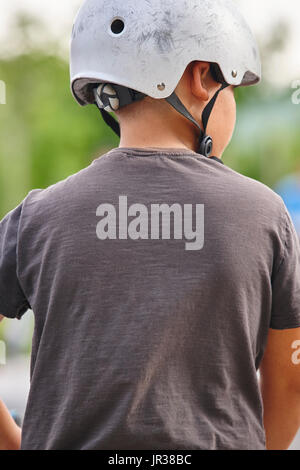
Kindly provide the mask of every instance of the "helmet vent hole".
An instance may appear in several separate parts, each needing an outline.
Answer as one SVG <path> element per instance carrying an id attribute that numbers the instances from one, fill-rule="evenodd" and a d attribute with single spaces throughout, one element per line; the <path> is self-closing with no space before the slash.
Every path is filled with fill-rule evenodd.
<path id="1" fill-rule="evenodd" d="M 118 35 L 122 33 L 124 31 L 125 25 L 124 21 L 122 19 L 118 18 L 116 19 L 114 19 L 111 25 L 111 30 L 114 35 Z"/>

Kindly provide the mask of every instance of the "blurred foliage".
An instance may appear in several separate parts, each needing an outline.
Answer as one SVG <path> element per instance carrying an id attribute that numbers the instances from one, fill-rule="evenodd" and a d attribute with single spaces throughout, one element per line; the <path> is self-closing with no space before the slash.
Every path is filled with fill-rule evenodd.
<path id="1" fill-rule="evenodd" d="M 239 172 L 262 182 L 271 187 L 275 186 L 285 175 L 299 171 L 300 163 L 300 137 L 299 133 L 300 119 L 300 107 L 292 103 L 292 95 L 293 91 L 289 83 L 283 88 L 274 87 L 272 80 L 274 73 L 279 73 L 281 64 L 278 53 L 288 48 L 290 36 L 289 31 L 289 25 L 280 18 L 273 25 L 271 31 L 264 38 L 260 38 L 260 46 L 263 68 L 263 81 L 258 86 L 250 87 L 240 87 L 235 92 L 238 106 L 237 125 L 233 140 L 224 155 L 224 159 L 227 165 Z"/>
<path id="2" fill-rule="evenodd" d="M 13 43 L 17 45 L 17 50 L 23 52 L 0 59 L 0 79 L 6 83 L 6 105 L 0 105 L 0 218 L 9 210 L 16 206 L 32 188 L 44 188 L 78 171 L 89 164 L 92 160 L 109 149 L 118 145 L 118 140 L 111 130 L 104 125 L 98 110 L 92 106 L 81 108 L 72 97 L 70 89 L 68 63 L 55 52 L 59 48 L 50 42 L 48 47 L 34 39 L 42 31 L 41 22 L 24 14 L 17 16 L 11 35 Z"/>
<path id="3" fill-rule="evenodd" d="M 7 90 L 7 105 L 0 105 L 0 218 L 9 210 L 15 207 L 32 188 L 44 188 L 78 171 L 89 164 L 92 159 L 118 145 L 118 140 L 111 130 L 104 124 L 96 107 L 91 106 L 82 108 L 76 103 L 70 92 L 68 63 L 60 52 L 59 45 L 50 39 L 39 20 L 20 13 L 16 18 L 9 40 L 15 45 L 16 54 L 2 55 L 0 62 L 0 79 L 6 82 Z M 238 122 L 234 138 L 224 156 L 225 163 L 232 168 L 246 175 L 272 186 L 285 174 L 295 170 L 300 160 L 300 140 L 299 136 L 300 114 L 300 106 L 293 105 L 291 99 L 292 89 L 276 90 L 266 81 L 259 86 L 237 89 L 236 94 L 238 105 Z M 278 24 L 274 26 L 274 32 L 262 46 L 265 69 L 278 50 L 283 47 L 288 37 L 287 25 Z"/>
<path id="4" fill-rule="evenodd" d="M 224 154 L 224 159 L 227 165 L 239 172 L 262 182 L 271 187 L 275 186 L 285 175 L 299 171 L 300 157 L 300 138 L 299 134 L 300 118 L 300 107 L 293 104 L 291 98 L 292 90 L 277 91 L 270 94 L 268 89 L 264 94 L 264 85 L 256 88 L 260 94 L 247 90 L 240 89 L 237 94 L 238 108 L 237 126 L 233 140 L 231 144 Z M 249 92 L 247 101 L 242 103 L 238 100 L 245 92 Z"/>
<path id="5" fill-rule="evenodd" d="M 0 78 L 6 82 L 7 88 L 7 104 L 0 107 L 0 127 L 1 131 L 0 150 L 0 214 L 2 215 L 10 208 L 14 207 L 26 194 L 31 188 L 43 188 L 87 166 L 98 151 L 99 147 L 108 148 L 117 145 L 117 141 L 110 130 L 107 130 L 101 122 L 99 113 L 96 108 L 88 107 L 81 109 L 71 96 L 69 81 L 68 66 L 62 59 L 36 52 L 0 61 Z"/>

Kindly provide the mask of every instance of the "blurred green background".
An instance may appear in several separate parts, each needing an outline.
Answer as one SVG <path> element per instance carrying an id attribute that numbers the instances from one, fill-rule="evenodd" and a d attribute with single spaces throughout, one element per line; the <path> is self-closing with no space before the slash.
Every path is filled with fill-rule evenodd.
<path id="1" fill-rule="evenodd" d="M 45 26 L 38 18 L 30 16 L 26 13 L 18 12 L 6 41 L 13 39 L 15 44 L 22 44 L 21 52 L 16 51 L 1 58 L 0 49 L 0 79 L 6 83 L 6 106 L 0 104 L 0 218 L 19 203 L 31 189 L 47 187 L 88 165 L 92 159 L 109 149 L 118 145 L 118 140 L 102 121 L 99 112 L 92 106 L 81 108 L 74 100 L 70 91 L 67 56 L 61 57 L 59 44 L 49 37 L 49 43 L 43 41 L 42 46 L 35 38 Z M 287 83 L 285 87 L 276 87 L 266 79 L 259 86 L 238 89 L 236 94 L 238 103 L 238 123 L 232 143 L 224 155 L 224 160 L 227 165 L 244 174 L 257 179 L 272 187 L 284 175 L 297 169 L 300 159 L 300 139 L 299 135 L 300 117 L 300 106 L 293 105 L 291 98 L 292 92 L 291 83 Z M 280 62 L 275 69 L 272 61 L 278 52 L 285 47 L 289 40 L 288 25 L 277 20 L 270 35 L 261 45 L 264 71 L 273 66 L 275 74 L 280 66 Z"/>
<path id="2" fill-rule="evenodd" d="M 89 165 L 92 160 L 119 144 L 118 139 L 102 120 L 98 110 L 92 106 L 80 108 L 72 96 L 70 90 L 66 38 L 70 34 L 73 16 L 67 19 L 63 45 L 59 35 L 51 35 L 46 18 L 20 7 L 26 2 L 19 1 L 20 8 L 15 9 L 11 22 L 0 47 L 0 80 L 6 83 L 6 105 L 0 105 L 0 219 L 9 211 L 18 205 L 31 189 L 47 187 Z M 259 86 L 238 89 L 236 93 L 238 105 L 238 120 L 234 137 L 224 156 L 225 164 L 243 174 L 256 179 L 273 188 L 286 175 L 300 171 L 300 105 L 292 104 L 292 80 L 300 80 L 300 70 L 298 76 L 287 78 L 286 82 L 273 80 L 283 66 L 279 54 L 289 49 L 291 35 L 289 23 L 278 16 L 272 19 L 272 26 L 267 33 L 258 38 L 261 48 L 265 78 Z M 27 323 L 6 321 L 0 325 L 0 340 L 5 338 L 9 358 L 25 353 L 26 361 L 10 359 L 9 367 L 0 368 L 0 396 L 5 399 L 10 407 L 16 408 L 19 414 L 23 415 L 28 387 L 30 342 L 33 322 L 32 316 L 27 316 Z M 73 0 L 75 10 L 81 1 Z M 26 375 L 27 386 L 22 385 Z M 273 3 L 268 0 L 271 9 Z"/>

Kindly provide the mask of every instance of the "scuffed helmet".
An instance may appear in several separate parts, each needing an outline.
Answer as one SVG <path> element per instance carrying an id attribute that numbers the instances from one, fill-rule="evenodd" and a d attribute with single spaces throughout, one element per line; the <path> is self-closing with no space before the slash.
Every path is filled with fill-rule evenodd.
<path id="1" fill-rule="evenodd" d="M 77 15 L 73 29 L 71 45 L 71 81 L 73 94 L 79 103 L 83 105 L 95 101 L 90 85 L 99 82 L 118 84 L 155 98 L 166 98 L 174 92 L 187 66 L 193 61 L 203 61 L 217 64 L 226 83 L 230 85 L 251 85 L 257 83 L 261 76 L 261 65 L 258 47 L 249 27 L 233 2 L 228 0 L 86 0 Z"/>
<path id="2" fill-rule="evenodd" d="M 214 146 L 211 137 L 206 134 L 207 124 L 215 102 L 220 92 L 228 86 L 246 86 L 255 84 L 261 79 L 261 63 L 257 44 L 249 27 L 235 5 L 231 0 L 125 0 L 86 0 L 78 13 L 73 28 L 71 46 L 71 86 L 74 97 L 82 106 L 93 102 L 97 105 L 106 123 L 120 136 L 120 126 L 109 113 L 148 96 L 157 99 L 164 99 L 180 113 L 198 127 L 200 135 L 197 152 L 209 157 Z M 194 61 L 210 62 L 212 75 L 221 87 L 204 110 L 202 118 L 202 129 L 177 96 L 175 90 L 188 65 Z"/>

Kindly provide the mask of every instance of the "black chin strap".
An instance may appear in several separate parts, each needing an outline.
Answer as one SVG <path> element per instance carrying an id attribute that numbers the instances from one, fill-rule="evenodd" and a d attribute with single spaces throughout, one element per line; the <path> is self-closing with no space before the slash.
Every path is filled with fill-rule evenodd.
<path id="1" fill-rule="evenodd" d="M 101 94 L 98 96 L 98 88 L 100 84 L 98 84 L 94 87 L 93 92 L 95 99 L 95 103 L 98 108 L 99 109 L 106 124 L 115 132 L 118 137 L 121 135 L 119 122 L 114 119 L 108 111 L 106 111 L 106 107 L 112 111 L 110 99 L 118 99 L 120 108 L 122 107 L 141 100 L 145 98 L 146 95 L 135 90 L 115 84 L 106 83 L 108 84 L 102 84 Z M 105 85 L 108 85 L 109 89 L 105 89 Z"/>
<path id="2" fill-rule="evenodd" d="M 110 115 L 110 113 L 101 108 L 97 106 L 100 111 L 105 122 L 117 135 L 120 139 L 121 134 L 120 130 L 120 126 L 118 122 Z"/>
<path id="3" fill-rule="evenodd" d="M 215 94 L 203 111 L 202 117 L 203 129 L 202 129 L 197 121 L 196 121 L 183 104 L 178 97 L 175 92 L 169 97 L 165 99 L 173 108 L 196 125 L 200 132 L 199 141 L 197 152 L 198 153 L 207 157 L 211 156 L 213 145 L 213 141 L 211 137 L 206 134 L 208 122 L 214 106 L 218 97 L 220 92 L 229 86 L 227 83 L 223 83 L 219 90 Z"/>
<path id="4" fill-rule="evenodd" d="M 213 146 L 213 142 L 212 138 L 208 135 L 206 133 L 208 122 L 214 106 L 218 97 L 220 92 L 229 86 L 227 83 L 223 83 L 219 90 L 218 90 L 205 108 L 202 114 L 202 118 L 203 130 L 197 121 L 193 117 L 189 112 L 176 94 L 175 92 L 170 96 L 165 99 L 174 109 L 185 117 L 193 123 L 198 129 L 200 133 L 199 138 L 199 143 L 198 148 L 196 152 L 204 156 L 209 157 L 211 156 Z M 106 124 L 120 137 L 120 126 L 118 122 L 112 117 L 110 113 L 101 108 L 97 105 Z M 218 161 L 222 161 L 219 158 Z M 217 157 L 213 157 L 214 159 Z"/>

